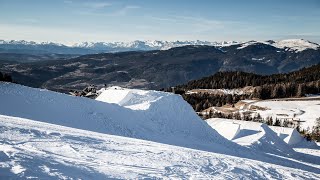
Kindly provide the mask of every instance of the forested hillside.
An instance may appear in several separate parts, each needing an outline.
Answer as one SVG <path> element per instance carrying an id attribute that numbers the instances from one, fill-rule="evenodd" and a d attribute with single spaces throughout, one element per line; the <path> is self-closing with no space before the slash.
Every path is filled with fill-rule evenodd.
<path id="1" fill-rule="evenodd" d="M 7 74 L 2 74 L 4 73 L 0 72 L 0 81 L 11 82 L 12 82 L 12 77 L 11 76 Z"/>
<path id="2" fill-rule="evenodd" d="M 221 106 L 227 104 L 233 104 L 243 99 L 251 99 L 255 98 L 262 99 L 280 98 L 297 97 L 301 97 L 310 94 L 316 94 L 320 93 L 320 64 L 305 68 L 302 69 L 291 73 L 267 75 L 259 75 L 251 73 L 241 72 L 219 72 L 211 76 L 203 78 L 199 80 L 190 81 L 190 82 L 184 85 L 176 86 L 174 89 L 175 92 L 182 94 L 185 100 L 189 102 L 193 106 L 195 110 L 200 111 L 212 106 Z M 232 94 L 212 94 L 204 92 L 205 93 L 186 93 L 190 90 L 195 89 L 230 89 L 248 87 L 246 86 L 251 86 L 255 89 L 252 93 Z M 172 91 L 172 89 L 167 89 L 167 91 Z"/>

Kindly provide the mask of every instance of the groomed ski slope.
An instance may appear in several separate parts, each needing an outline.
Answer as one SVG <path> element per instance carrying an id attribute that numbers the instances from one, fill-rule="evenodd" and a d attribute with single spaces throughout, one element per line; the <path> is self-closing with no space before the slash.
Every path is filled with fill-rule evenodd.
<path id="1" fill-rule="evenodd" d="M 319 178 L 320 170 L 317 164 L 319 159 L 315 159 L 316 163 L 309 161 L 307 163 L 286 158 L 272 156 L 258 150 L 243 147 L 224 138 L 196 115 L 190 106 L 180 96 L 162 92 L 110 88 L 101 92 L 101 98 L 107 101 L 108 97 L 113 97 L 113 104 L 90 99 L 70 96 L 45 90 L 31 88 L 9 83 L 0 83 L 0 143 L 1 175 L 9 177 L 37 177 L 44 179 L 52 175 L 59 178 L 80 177 L 86 179 L 125 178 L 187 178 L 202 179 L 206 178 L 225 179 L 244 178 L 277 179 L 288 178 L 292 179 Z"/>
<path id="2" fill-rule="evenodd" d="M 296 163 L 292 168 L 260 161 L 210 152 L 203 151 L 125 137 L 117 136 L 72 128 L 31 120 L 5 116 L 0 115 L 0 179 L 20 178 L 25 179 L 104 179 L 108 178 L 121 179 L 141 179 L 145 178 L 152 179 L 266 179 L 319 179 L 320 175 L 317 169 L 300 170 L 306 168 Z"/>

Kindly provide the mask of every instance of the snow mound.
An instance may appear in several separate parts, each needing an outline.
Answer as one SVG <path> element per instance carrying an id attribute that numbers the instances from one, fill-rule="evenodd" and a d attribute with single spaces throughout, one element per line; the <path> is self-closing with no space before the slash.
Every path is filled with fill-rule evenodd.
<path id="1" fill-rule="evenodd" d="M 278 41 L 272 44 L 274 46 L 278 48 L 287 49 L 291 51 L 295 51 L 298 52 L 303 51 L 307 49 L 312 49 L 317 50 L 320 46 L 318 44 L 314 43 L 301 39 L 286 39 L 288 40 L 284 40 Z"/>
<path id="2" fill-rule="evenodd" d="M 295 145 L 300 143 L 304 141 L 306 140 L 299 134 L 299 133 L 296 129 L 292 128 L 283 127 L 269 126 L 269 128 L 273 130 L 280 138 L 284 140 L 284 142 L 285 142 L 290 145 Z"/>
<path id="3" fill-rule="evenodd" d="M 100 97 L 113 97 L 112 101 L 126 106 L 122 107 L 117 104 L 112 104 L 81 97 L 76 97 L 40 89 L 36 89 L 9 83 L 0 83 L 0 114 L 10 116 L 19 117 L 70 127 L 108 134 L 136 138 L 198 149 L 224 151 L 226 145 L 234 146 L 236 144 L 230 143 L 198 117 L 189 104 L 183 100 L 181 96 L 162 92 L 121 89 L 121 90 L 110 89 L 102 93 Z M 111 96 L 106 96 L 110 93 Z M 224 144 L 223 146 L 217 144 Z"/>
<path id="4" fill-rule="evenodd" d="M 273 130 L 269 128 L 266 124 L 248 121 L 232 120 L 228 119 L 213 118 L 205 121 L 219 133 L 226 138 L 238 144 L 243 146 L 247 146 L 257 150 L 272 154 L 283 155 L 294 154 L 294 150 L 277 135 Z"/>
<path id="5" fill-rule="evenodd" d="M 101 93 L 96 99 L 96 100 L 109 103 L 114 103 L 127 108 L 134 110 L 146 110 L 150 108 L 151 104 L 156 102 L 162 98 L 165 98 L 169 96 L 173 98 L 172 94 L 154 91 L 149 91 L 133 89 L 127 89 L 116 86 L 115 86 L 105 89 L 101 89 L 100 92 Z"/>

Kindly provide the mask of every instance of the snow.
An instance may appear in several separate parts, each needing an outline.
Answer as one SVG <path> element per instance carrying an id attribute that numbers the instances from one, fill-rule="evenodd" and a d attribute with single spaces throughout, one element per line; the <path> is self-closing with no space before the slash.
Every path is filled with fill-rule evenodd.
<path id="1" fill-rule="evenodd" d="M 311 157 L 291 156 L 291 154 L 297 155 L 288 144 L 284 142 L 266 126 L 260 125 L 261 133 L 256 136 L 250 145 L 239 146 L 249 142 L 242 141 L 237 144 L 225 138 L 196 115 L 191 106 L 184 101 L 181 96 L 163 92 L 128 89 L 117 87 L 113 87 L 101 90 L 97 100 L 80 97 L 75 97 L 46 90 L 32 88 L 10 83 L 0 83 L 0 179 L 30 178 L 49 179 L 193 179 L 320 179 L 320 157 Z M 237 140 L 241 140 L 241 125 L 240 132 L 235 134 Z M 276 154 L 280 158 L 275 158 Z"/>
<path id="2" fill-rule="evenodd" d="M 252 111 L 255 112 L 259 113 L 263 118 L 265 118 L 269 116 L 273 118 L 273 119 L 278 118 L 300 118 L 301 121 L 305 121 L 306 122 L 301 122 L 301 128 L 311 130 L 313 127 L 315 123 L 316 118 L 320 117 L 320 110 L 319 112 L 320 104 L 320 100 L 308 100 L 308 98 L 315 98 L 313 97 L 303 98 L 305 99 L 295 100 L 280 100 L 276 101 L 270 100 L 259 101 L 254 103 L 252 103 L 248 106 L 255 106 L 264 107 L 267 109 L 265 110 L 256 110 Z"/>
<path id="3" fill-rule="evenodd" d="M 249 41 L 241 44 L 240 47 L 236 48 L 239 49 L 243 49 L 249 46 L 259 44 L 265 44 L 270 45 L 270 43 L 269 42 L 259 41 L 255 41 L 251 40 L 253 41 Z"/>
<path id="4" fill-rule="evenodd" d="M 250 41 L 240 44 L 240 47 L 236 48 L 239 49 L 243 49 L 249 46 L 259 44 L 264 44 L 274 46 L 274 47 L 288 51 L 299 52 L 309 49 L 313 49 L 316 50 L 320 48 L 320 45 L 316 43 L 311 42 L 306 40 L 300 39 L 285 39 L 287 40 L 273 41 Z M 262 59 L 251 59 L 254 60 L 264 60 Z M 282 52 L 277 50 L 276 52 Z"/>
<path id="5" fill-rule="evenodd" d="M 272 45 L 278 48 L 284 49 L 289 48 L 290 51 L 300 52 L 305 50 L 308 49 L 312 49 L 316 50 L 320 48 L 319 44 L 314 43 L 301 39 L 286 39 L 288 40 L 284 40 L 278 41 L 273 44 Z"/>
<path id="6" fill-rule="evenodd" d="M 314 43 L 306 40 L 300 39 L 285 39 L 287 40 L 273 41 L 249 41 L 244 43 L 235 41 L 220 41 L 222 42 L 212 41 L 214 42 L 195 40 L 197 41 L 170 41 L 152 40 L 140 41 L 142 40 L 137 40 L 129 42 L 86 42 L 76 43 L 70 46 L 58 43 L 48 42 L 39 42 L 20 40 L 12 40 L 10 41 L 0 40 L 0 45 L 19 45 L 36 47 L 44 45 L 45 46 L 49 45 L 54 46 L 62 47 L 79 48 L 83 48 L 97 51 L 98 52 L 116 52 L 121 51 L 144 50 L 167 50 L 175 47 L 179 47 L 189 45 L 195 45 L 193 46 L 203 45 L 219 47 L 223 47 L 235 45 L 241 45 L 236 49 L 242 49 L 252 45 L 261 44 L 271 45 L 275 47 L 286 51 L 299 52 L 303 51 L 307 49 L 312 49 L 316 50 L 320 48 L 319 44 Z M 282 52 L 277 50 L 276 52 Z M 219 49 L 224 52 L 226 51 Z"/>
<path id="7" fill-rule="evenodd" d="M 320 147 L 314 142 L 310 142 L 302 138 L 298 132 L 294 129 L 280 127 L 268 126 L 265 124 L 255 122 L 226 119 L 217 118 L 207 119 L 206 121 L 209 125 L 223 136 L 232 141 L 242 146 L 272 155 L 277 158 L 281 158 L 290 159 L 297 162 L 302 162 L 310 165 L 311 164 L 320 169 Z"/>
<path id="8" fill-rule="evenodd" d="M 75 48 L 82 48 L 94 50 L 99 51 L 107 51 L 111 52 L 137 50 L 167 50 L 175 47 L 179 47 L 189 45 L 199 45 L 216 46 L 221 47 L 239 44 L 239 42 L 233 41 L 226 41 L 218 42 L 214 41 L 214 42 L 195 40 L 197 41 L 168 41 L 152 40 L 140 41 L 142 40 L 137 40 L 129 42 L 86 42 L 76 43 L 70 46 L 57 43 L 47 42 L 39 42 L 20 40 L 22 41 L 12 40 L 10 41 L 0 40 L 0 44 L 5 45 L 22 45 L 37 46 L 46 45 L 61 46 Z"/>
<path id="9" fill-rule="evenodd" d="M 300 143 L 304 141 L 304 139 L 295 128 L 280 127 L 274 126 L 269 126 L 270 130 L 271 129 L 285 142 L 290 145 L 295 145 Z"/>
<path id="10" fill-rule="evenodd" d="M 276 126 L 266 126 L 265 124 L 256 122 L 248 121 L 237 120 L 218 118 L 207 119 L 206 121 L 210 126 L 214 128 L 217 132 L 226 138 L 233 141 L 237 142 L 242 145 L 250 145 L 258 139 L 250 138 L 248 140 L 248 137 L 254 134 L 260 134 L 260 137 L 254 137 L 260 139 L 265 133 L 273 131 L 272 134 L 274 133 L 282 140 L 289 145 L 293 146 L 302 143 L 306 140 L 301 136 L 297 130 L 293 128 L 282 127 Z M 246 143 L 242 143 L 241 138 L 246 137 L 242 140 L 246 141 Z"/>
<path id="11" fill-rule="evenodd" d="M 144 41 L 136 40 L 137 41 L 127 42 L 87 42 L 77 43 L 72 46 L 73 47 L 77 47 L 93 49 L 101 50 L 105 49 L 120 48 L 134 49 L 145 50 L 167 50 L 175 47 L 179 47 L 189 45 L 200 45 L 217 46 L 221 47 L 239 44 L 239 42 L 233 41 L 212 42 L 206 41 L 202 41 L 198 40 L 194 41 L 166 41 L 152 40 L 148 40 Z"/>
<path id="12" fill-rule="evenodd" d="M 287 163 L 280 163 L 265 161 L 259 161 L 235 156 L 231 156 L 225 153 L 219 153 L 203 151 L 136 139 L 125 137 L 106 134 L 83 130 L 15 117 L 0 116 L 0 153 L 5 154 L 1 156 L 0 168 L 0 179 L 7 179 L 18 178 L 25 179 L 29 178 L 42 179 L 154 179 L 320 179 L 320 172 L 317 168 L 287 160 Z M 23 172 L 16 171 L 12 172 L 11 168 L 16 169 L 23 169 Z"/>
<path id="13" fill-rule="evenodd" d="M 266 58 L 264 57 L 260 58 L 252 58 L 253 61 L 262 61 Z"/>
<path id="14" fill-rule="evenodd" d="M 238 95 L 249 94 L 253 92 L 254 88 L 253 88 L 250 86 L 243 88 L 227 89 L 193 89 L 186 92 L 186 94 L 192 94 L 201 93 L 218 94 L 229 94 L 234 95 L 234 94 Z"/>
<path id="15" fill-rule="evenodd" d="M 233 120 L 227 119 L 214 118 L 206 120 L 206 121 L 210 126 L 223 136 L 228 139 L 240 145 L 244 146 L 248 146 L 254 149 L 259 149 L 259 151 L 263 151 L 267 153 L 278 154 L 283 155 L 290 154 L 294 154 L 293 149 L 280 138 L 276 134 L 275 132 L 266 125 L 261 123 L 247 121 Z"/>
<path id="16" fill-rule="evenodd" d="M 114 135 L 129 137 L 182 146 L 196 149 L 207 150 L 223 151 L 224 146 L 235 146 L 231 143 L 225 142 L 225 139 L 212 129 L 196 115 L 192 108 L 181 96 L 170 93 L 151 91 L 120 89 L 119 90 L 109 89 L 100 95 L 114 98 L 113 103 L 119 100 L 124 107 L 117 104 L 106 103 L 86 98 L 76 97 L 44 90 L 31 88 L 19 85 L 8 83 L 0 83 L 0 114 L 4 115 L 25 118 L 70 127 Z M 223 144 L 223 146 L 216 145 Z"/>

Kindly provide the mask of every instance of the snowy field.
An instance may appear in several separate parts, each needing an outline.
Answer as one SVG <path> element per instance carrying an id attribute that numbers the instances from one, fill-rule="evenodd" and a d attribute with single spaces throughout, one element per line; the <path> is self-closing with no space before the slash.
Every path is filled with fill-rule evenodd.
<path id="1" fill-rule="evenodd" d="M 270 100 L 260 101 L 255 103 L 251 103 L 249 107 L 254 105 L 255 106 L 266 108 L 266 110 L 258 110 L 254 111 L 260 113 L 262 117 L 263 117 L 265 118 L 269 116 L 274 118 L 272 119 L 279 118 L 298 118 L 302 121 L 306 121 L 301 123 L 301 127 L 304 129 L 308 129 L 309 127 L 310 131 L 315 124 L 315 120 L 320 117 L 320 100 L 308 100 L 308 98 L 304 98 L 304 100 L 284 101 L 278 100 L 280 101 L 274 101 Z"/>
<path id="2" fill-rule="evenodd" d="M 9 83 L 0 83 L 0 179 L 104 179 L 108 178 L 121 179 L 266 179 L 320 179 L 320 159 L 304 146 L 299 149 L 302 153 L 297 152 L 275 134 L 268 127 L 260 126 L 267 133 L 256 135 L 255 140 L 248 144 L 231 141 L 221 135 L 218 128 L 214 129 L 196 115 L 191 106 L 184 101 L 181 96 L 162 92 L 125 89 L 114 87 L 102 90 L 97 100 L 70 96 L 45 90 L 31 88 Z"/>

